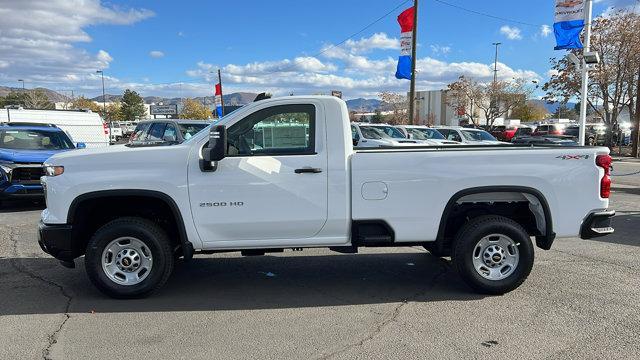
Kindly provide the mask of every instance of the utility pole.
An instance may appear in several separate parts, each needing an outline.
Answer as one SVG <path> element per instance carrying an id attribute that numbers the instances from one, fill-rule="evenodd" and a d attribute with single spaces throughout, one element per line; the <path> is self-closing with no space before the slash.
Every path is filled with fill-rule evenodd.
<path id="1" fill-rule="evenodd" d="M 498 42 L 491 44 L 495 46 L 495 50 L 494 67 L 494 75 L 493 84 L 495 90 L 497 83 L 497 75 L 498 71 L 497 67 L 498 57 L 498 50 L 499 46 L 503 43 Z"/>
<path id="2" fill-rule="evenodd" d="M 586 5 L 585 18 L 585 38 L 583 51 L 582 68 L 582 78 L 580 111 L 579 130 L 579 146 L 585 146 L 587 104 L 589 75 L 588 71 L 589 71 L 584 55 L 590 51 L 590 44 L 592 16 L 592 0 L 586 0 L 585 7 Z"/>
<path id="3" fill-rule="evenodd" d="M 409 97 L 409 124 L 414 124 L 415 103 L 415 93 L 416 71 L 415 72 L 416 64 L 416 49 L 417 39 L 418 17 L 418 0 L 414 0 L 414 14 L 412 36 L 412 46 L 411 57 L 412 61 L 411 66 L 411 77 Z"/>
<path id="4" fill-rule="evenodd" d="M 19 80 L 17 81 L 22 83 L 22 89 L 24 93 L 25 88 L 25 84 L 23 79 L 17 79 Z"/>

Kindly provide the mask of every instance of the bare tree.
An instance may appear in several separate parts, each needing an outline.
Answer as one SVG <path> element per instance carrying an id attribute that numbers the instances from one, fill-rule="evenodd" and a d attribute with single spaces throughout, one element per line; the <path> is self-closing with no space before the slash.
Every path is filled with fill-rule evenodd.
<path id="1" fill-rule="evenodd" d="M 393 93 L 389 92 L 383 92 L 379 94 L 379 97 L 383 103 L 391 108 L 392 112 L 391 114 L 385 117 L 389 123 L 398 125 L 403 124 L 409 124 L 408 113 L 407 109 L 408 107 L 407 97 L 400 94 Z"/>
<path id="2" fill-rule="evenodd" d="M 28 109 L 43 109 L 48 110 L 55 109 L 55 105 L 49 100 L 44 90 L 40 89 L 36 89 L 26 92 L 24 98 L 24 107 Z"/>
<path id="3" fill-rule="evenodd" d="M 479 124 L 478 119 L 473 108 L 482 114 L 486 120 L 488 125 L 492 127 L 496 119 L 507 116 L 514 109 L 525 104 L 531 93 L 531 89 L 527 87 L 525 79 L 515 79 L 512 81 L 499 81 L 495 83 L 484 83 L 461 76 L 457 81 L 448 85 L 447 100 L 447 104 L 456 109 L 457 113 L 467 117 L 472 122 L 477 126 Z"/>
<path id="4" fill-rule="evenodd" d="M 636 14 L 626 11 L 620 11 L 612 15 L 593 19 L 592 51 L 597 51 L 600 55 L 602 61 L 590 71 L 587 99 L 589 107 L 607 124 L 614 128 L 617 124 L 618 117 L 623 108 L 627 107 L 632 117 L 636 112 L 633 102 L 633 94 L 638 91 L 636 85 L 638 70 L 640 66 L 640 38 L 637 34 L 640 29 L 640 17 Z M 564 103 L 581 96 L 581 72 L 569 59 L 551 59 L 552 68 L 555 73 L 542 89 L 547 92 L 545 99 L 551 101 L 558 100 Z M 580 55 L 580 51 L 575 51 L 576 56 Z"/>

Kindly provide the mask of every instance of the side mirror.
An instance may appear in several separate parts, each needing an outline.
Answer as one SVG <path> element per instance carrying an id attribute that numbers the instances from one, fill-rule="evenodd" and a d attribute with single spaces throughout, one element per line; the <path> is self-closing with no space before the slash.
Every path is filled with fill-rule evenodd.
<path id="1" fill-rule="evenodd" d="M 413 134 L 407 134 L 407 138 L 409 139 L 413 139 Z"/>
<path id="2" fill-rule="evenodd" d="M 80 142 L 76 144 L 76 148 L 79 149 L 84 149 L 86 148 L 86 144 L 82 142 Z"/>
<path id="3" fill-rule="evenodd" d="M 216 162 L 222 160 L 226 156 L 227 148 L 227 131 L 225 125 L 215 125 L 211 127 L 209 139 L 209 143 L 207 147 L 203 149 L 203 157 L 204 161 L 209 162 Z"/>
<path id="4" fill-rule="evenodd" d="M 357 140 L 359 139 L 354 139 L 356 138 L 352 139 L 353 146 L 357 146 L 359 141 Z"/>

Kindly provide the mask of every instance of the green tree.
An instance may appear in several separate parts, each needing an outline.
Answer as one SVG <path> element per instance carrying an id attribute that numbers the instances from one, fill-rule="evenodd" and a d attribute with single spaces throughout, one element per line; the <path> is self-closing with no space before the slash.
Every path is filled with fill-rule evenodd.
<path id="1" fill-rule="evenodd" d="M 576 120 L 579 116 L 579 115 L 575 110 L 571 109 L 568 107 L 563 103 L 557 108 L 553 115 L 553 118 L 562 119 L 569 119 Z"/>
<path id="2" fill-rule="evenodd" d="M 124 115 L 122 110 L 122 106 L 120 102 L 113 102 L 106 105 L 106 115 L 101 107 L 99 112 L 104 119 L 108 119 L 110 121 L 125 121 L 126 119 Z"/>
<path id="3" fill-rule="evenodd" d="M 384 117 L 381 113 L 380 109 L 376 109 L 374 114 L 371 118 L 371 122 L 374 123 L 380 123 L 384 122 Z"/>
<path id="4" fill-rule="evenodd" d="M 26 94 L 25 92 L 21 92 L 11 91 L 3 98 L 2 99 L 2 107 L 7 106 L 13 105 L 25 107 L 25 100 Z"/>
<path id="5" fill-rule="evenodd" d="M 146 112 L 143 99 L 137 92 L 127 89 L 126 89 L 123 95 L 120 112 L 124 120 L 129 121 L 133 121 L 141 118 L 145 116 Z"/>
<path id="6" fill-rule="evenodd" d="M 182 119 L 209 119 L 212 115 L 210 110 L 197 100 L 193 99 L 186 99 L 183 104 L 183 106 L 179 116 Z"/>

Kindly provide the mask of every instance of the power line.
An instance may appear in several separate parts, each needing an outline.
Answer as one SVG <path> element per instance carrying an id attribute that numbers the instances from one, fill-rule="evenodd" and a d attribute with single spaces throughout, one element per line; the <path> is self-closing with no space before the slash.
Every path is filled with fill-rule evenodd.
<path id="1" fill-rule="evenodd" d="M 538 27 L 543 26 L 540 24 L 535 24 L 522 21 L 518 20 L 511 19 L 490 14 L 471 9 L 466 8 L 459 5 L 454 4 L 441 0 L 432 0 L 441 4 L 467 12 L 478 15 L 498 20 L 514 23 L 527 26 Z"/>

